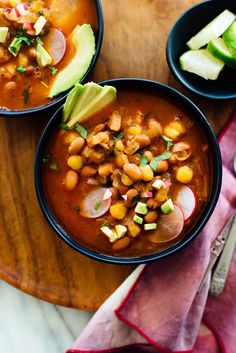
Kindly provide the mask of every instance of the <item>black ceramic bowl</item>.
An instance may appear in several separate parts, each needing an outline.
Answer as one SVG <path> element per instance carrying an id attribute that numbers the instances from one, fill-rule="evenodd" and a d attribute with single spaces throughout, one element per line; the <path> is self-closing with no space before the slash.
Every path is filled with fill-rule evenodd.
<path id="1" fill-rule="evenodd" d="M 218 77 L 218 79 L 213 81 L 204 79 L 194 74 L 183 71 L 180 69 L 179 60 L 180 56 L 186 51 L 189 50 L 186 45 L 186 42 L 194 35 L 218 15 L 226 9 L 228 9 L 236 14 L 236 0 L 206 0 L 192 7 L 181 16 L 174 25 L 169 35 L 166 51 L 167 61 L 170 69 L 178 81 L 190 90 L 195 93 L 208 98 L 221 100 L 226 99 L 231 99 L 236 98 L 235 70 L 225 67 Z"/>
<path id="2" fill-rule="evenodd" d="M 21 110 L 8 111 L 0 110 L 0 116 L 9 117 L 20 117 L 34 115 L 45 114 L 49 114 L 55 112 L 61 104 L 65 101 L 66 97 L 70 90 L 67 90 L 54 99 L 53 101 L 45 105 L 33 108 Z M 98 29 L 95 40 L 96 40 L 96 51 L 88 70 L 80 82 L 85 83 L 88 77 L 94 68 L 99 56 L 102 44 L 104 31 L 104 22 L 101 3 L 100 0 L 94 0 L 96 5 Z"/>
<path id="3" fill-rule="evenodd" d="M 42 173 L 44 153 L 45 148 L 51 136 L 53 131 L 58 125 L 62 117 L 62 107 L 55 113 L 49 122 L 44 131 L 39 142 L 36 154 L 35 165 L 35 188 L 38 200 L 44 215 L 51 226 L 57 235 L 73 248 L 81 253 L 97 260 L 101 260 L 107 262 L 121 264 L 132 264 L 145 263 L 165 257 L 181 249 L 192 241 L 200 232 L 206 223 L 213 211 L 219 196 L 221 185 L 222 172 L 221 155 L 216 137 L 210 125 L 205 117 L 195 104 L 182 94 L 170 87 L 158 82 L 139 79 L 120 78 L 112 80 L 104 81 L 99 84 L 104 85 L 111 85 L 116 87 L 119 95 L 120 90 L 138 89 L 151 90 L 159 95 L 176 102 L 180 107 L 191 115 L 197 122 L 206 136 L 210 147 L 211 159 L 212 182 L 209 200 L 193 226 L 183 239 L 163 251 L 145 256 L 131 257 L 117 257 L 107 255 L 93 251 L 86 247 L 81 245 L 77 242 L 61 227 L 49 206 L 47 202 L 43 187 L 42 178 Z"/>

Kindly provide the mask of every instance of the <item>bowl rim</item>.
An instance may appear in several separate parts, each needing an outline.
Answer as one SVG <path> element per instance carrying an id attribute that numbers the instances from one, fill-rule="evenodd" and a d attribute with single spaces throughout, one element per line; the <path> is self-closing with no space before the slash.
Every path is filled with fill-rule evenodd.
<path id="1" fill-rule="evenodd" d="M 236 91 L 235 89 L 235 93 L 233 93 L 225 95 L 210 93 L 205 93 L 191 85 L 191 81 L 183 78 L 181 74 L 179 74 L 171 54 L 171 39 L 176 28 L 179 24 L 181 22 L 194 10 L 199 7 L 204 7 L 206 4 L 211 3 L 222 3 L 218 0 L 206 0 L 192 6 L 180 15 L 174 23 L 169 33 L 166 46 L 166 59 L 170 70 L 176 79 L 185 87 L 192 92 L 196 94 L 205 98 L 219 100 L 231 100 L 236 98 Z"/>
<path id="2" fill-rule="evenodd" d="M 37 147 L 34 168 L 34 184 L 37 198 L 42 211 L 49 224 L 56 234 L 60 238 L 68 245 L 77 251 L 91 258 L 108 263 L 119 264 L 137 264 L 148 263 L 168 256 L 182 249 L 198 236 L 210 217 L 217 203 L 221 188 L 222 176 L 222 165 L 220 149 L 214 131 L 206 118 L 199 108 L 187 97 L 175 89 L 157 81 L 135 78 L 120 78 L 116 79 L 107 80 L 97 83 L 103 85 L 114 85 L 119 90 L 120 86 L 128 84 L 126 88 L 145 87 L 155 90 L 163 95 L 167 93 L 167 97 L 174 97 L 176 101 L 183 105 L 186 110 L 191 112 L 196 118 L 200 119 L 200 123 L 209 139 L 209 143 L 211 143 L 212 155 L 212 168 L 214 176 L 212 183 L 212 192 L 206 205 L 204 213 L 198 221 L 188 236 L 183 238 L 179 242 L 160 252 L 142 256 L 126 257 L 119 257 L 100 253 L 92 250 L 80 244 L 70 237 L 54 217 L 47 202 L 43 188 L 42 175 L 42 162 L 43 152 L 49 137 L 56 124 L 61 116 L 63 105 L 58 109 L 50 119 L 41 136 Z"/>
<path id="3" fill-rule="evenodd" d="M 22 117 L 32 115 L 36 113 L 40 113 L 48 110 L 51 108 L 56 108 L 63 103 L 67 96 L 69 92 L 73 87 L 70 88 L 70 89 L 64 92 L 48 104 L 41 106 L 27 109 L 15 110 L 0 110 L 0 117 Z M 98 31 L 96 37 L 96 48 L 95 53 L 89 67 L 87 71 L 80 81 L 80 83 L 85 83 L 88 77 L 91 73 L 95 67 L 97 60 L 98 60 L 102 45 L 104 33 L 104 19 L 102 7 L 101 0 L 95 0 L 96 9 L 98 25 Z"/>

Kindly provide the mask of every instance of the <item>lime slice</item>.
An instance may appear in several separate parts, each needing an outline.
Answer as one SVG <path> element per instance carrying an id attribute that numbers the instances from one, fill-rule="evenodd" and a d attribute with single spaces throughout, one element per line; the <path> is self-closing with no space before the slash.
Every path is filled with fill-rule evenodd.
<path id="1" fill-rule="evenodd" d="M 216 80 L 224 66 L 224 63 L 220 60 L 216 58 L 206 49 L 202 49 L 198 50 L 192 50 L 188 51 L 181 56 L 180 59 L 180 65 L 181 69 L 195 74 L 200 76 L 207 80 Z"/>
<path id="2" fill-rule="evenodd" d="M 232 55 L 235 60 L 236 60 L 236 21 L 234 21 L 230 27 L 224 32 L 223 37 L 225 43 Z"/>
<path id="3" fill-rule="evenodd" d="M 236 57 L 234 58 L 222 38 L 218 38 L 209 42 L 207 48 L 212 55 L 221 60 L 226 64 L 232 67 L 232 68 L 236 68 Z"/>
<path id="4" fill-rule="evenodd" d="M 198 49 L 204 46 L 204 45 L 208 44 L 209 41 L 214 39 L 222 35 L 233 22 L 235 20 L 236 16 L 236 15 L 229 11 L 230 10 L 225 10 L 214 19 L 206 26 L 201 30 L 187 42 L 187 46 L 191 49 Z"/>

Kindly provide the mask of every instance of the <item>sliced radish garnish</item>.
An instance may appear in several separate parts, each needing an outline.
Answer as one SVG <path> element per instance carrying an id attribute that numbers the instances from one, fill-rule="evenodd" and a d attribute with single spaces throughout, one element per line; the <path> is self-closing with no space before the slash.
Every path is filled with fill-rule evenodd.
<path id="1" fill-rule="evenodd" d="M 49 54 L 52 58 L 53 62 L 52 65 L 57 65 L 63 58 L 66 51 L 66 40 L 64 35 L 62 31 L 56 28 L 50 28 L 49 33 L 45 36 L 41 38 L 43 42 L 43 45 L 45 49 Z"/>
<path id="2" fill-rule="evenodd" d="M 15 8 L 21 16 L 25 16 L 29 14 L 29 8 L 27 4 L 28 3 L 20 3 L 22 4 L 18 4 Z"/>
<path id="3" fill-rule="evenodd" d="M 167 215 L 162 215 L 157 222 L 157 229 L 150 235 L 149 236 L 149 240 L 150 240 L 155 243 L 165 243 L 171 241 L 179 236 L 183 228 L 184 224 L 184 219 L 183 214 L 180 208 L 175 203 L 174 206 L 174 211 L 170 213 Z"/>
<path id="4" fill-rule="evenodd" d="M 196 201 L 196 197 L 194 193 L 190 187 L 186 186 L 180 186 L 174 191 L 174 195 L 173 200 L 178 204 L 182 211 L 184 215 L 184 219 L 185 221 L 190 218 L 194 211 L 196 207 L 197 202 Z"/>
<path id="5" fill-rule="evenodd" d="M 97 218 L 101 216 L 107 212 L 108 211 L 111 204 L 111 198 L 107 199 L 108 200 L 103 200 L 107 188 L 95 187 L 91 189 L 91 190 L 84 198 L 80 203 L 80 214 L 85 217 L 88 218 Z"/>
<path id="6" fill-rule="evenodd" d="M 143 192 L 140 194 L 141 198 L 152 198 L 153 197 L 153 193 L 151 192 Z"/>
<path id="7" fill-rule="evenodd" d="M 109 200 L 112 196 L 112 192 L 108 189 L 107 188 L 104 194 L 103 199 L 104 200 Z"/>

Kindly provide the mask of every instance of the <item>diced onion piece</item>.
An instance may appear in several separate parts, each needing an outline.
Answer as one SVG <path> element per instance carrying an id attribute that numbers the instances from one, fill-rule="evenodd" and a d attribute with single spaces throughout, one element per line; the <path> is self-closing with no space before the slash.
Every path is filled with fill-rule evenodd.
<path id="1" fill-rule="evenodd" d="M 104 194 L 103 199 L 103 200 L 107 200 L 111 198 L 112 196 L 112 192 L 108 189 L 107 188 Z"/>
<path id="2" fill-rule="evenodd" d="M 36 36 L 40 34 L 45 25 L 47 21 L 45 17 L 44 16 L 40 16 L 37 20 L 35 24 L 34 23 L 35 34 Z"/>
<path id="3" fill-rule="evenodd" d="M 0 27 L 0 43 L 4 43 L 3 44 L 6 42 L 7 36 L 9 32 L 9 28 L 7 27 Z"/>
<path id="4" fill-rule="evenodd" d="M 158 190 L 159 190 L 164 186 L 164 182 L 161 180 L 158 179 L 156 180 L 155 181 L 152 185 L 152 187 L 153 187 Z"/>
<path id="5" fill-rule="evenodd" d="M 151 192 L 143 192 L 140 194 L 141 198 L 152 198 L 153 197 L 153 193 Z"/>
<path id="6" fill-rule="evenodd" d="M 128 197 L 126 194 L 125 195 L 121 195 L 124 200 L 127 201 Z"/>
<path id="7" fill-rule="evenodd" d="M 25 16 L 29 14 L 29 8 L 27 4 L 28 3 L 20 3 L 22 4 L 18 4 L 15 8 L 18 13 L 22 16 Z"/>

